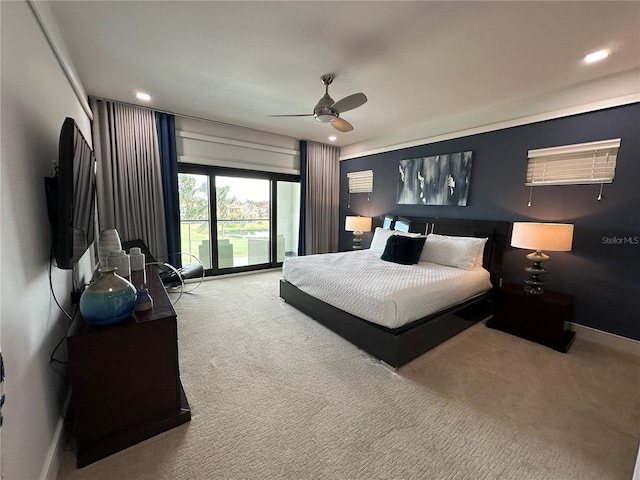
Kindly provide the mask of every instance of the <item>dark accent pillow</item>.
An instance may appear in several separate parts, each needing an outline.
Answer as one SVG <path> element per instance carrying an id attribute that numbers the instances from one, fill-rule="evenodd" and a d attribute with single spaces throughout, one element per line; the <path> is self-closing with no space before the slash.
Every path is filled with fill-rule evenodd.
<path id="1" fill-rule="evenodd" d="M 400 235 L 392 235 L 387 241 L 384 251 L 381 258 L 383 260 L 406 265 L 410 265 L 418 263 L 426 238 L 424 237 L 417 237 L 417 238 Z"/>

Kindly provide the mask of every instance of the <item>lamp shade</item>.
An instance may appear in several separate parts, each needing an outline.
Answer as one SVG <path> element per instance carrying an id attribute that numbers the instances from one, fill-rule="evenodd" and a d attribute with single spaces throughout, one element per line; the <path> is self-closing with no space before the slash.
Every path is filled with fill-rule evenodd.
<path id="1" fill-rule="evenodd" d="M 511 246 L 524 249 L 551 251 L 571 251 L 572 245 L 574 224 L 545 223 L 525 222 L 514 222 L 511 242 Z"/>
<path id="2" fill-rule="evenodd" d="M 354 231 L 367 232 L 371 231 L 372 221 L 371 217 L 350 216 L 346 216 L 345 223 L 345 231 Z"/>

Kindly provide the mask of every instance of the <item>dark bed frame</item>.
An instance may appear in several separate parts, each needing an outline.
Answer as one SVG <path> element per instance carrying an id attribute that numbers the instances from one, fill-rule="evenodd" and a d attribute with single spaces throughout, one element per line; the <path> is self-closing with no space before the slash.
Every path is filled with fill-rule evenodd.
<path id="1" fill-rule="evenodd" d="M 467 328 L 492 314 L 494 289 L 500 284 L 503 253 L 508 241 L 511 223 L 502 221 L 469 220 L 416 217 L 408 217 L 401 220 L 410 222 L 410 231 L 414 232 L 461 236 L 488 237 L 485 247 L 483 267 L 489 271 L 494 288 L 490 291 L 446 310 L 417 320 L 397 329 L 390 329 L 367 321 L 336 308 L 305 293 L 285 280 L 280 281 L 280 297 L 287 302 L 360 348 L 394 368 L 402 366 Z"/>

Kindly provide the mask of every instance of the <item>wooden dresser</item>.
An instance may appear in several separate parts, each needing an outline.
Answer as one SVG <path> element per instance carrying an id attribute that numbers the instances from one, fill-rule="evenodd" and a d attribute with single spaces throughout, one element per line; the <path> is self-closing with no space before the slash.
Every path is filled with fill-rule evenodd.
<path id="1" fill-rule="evenodd" d="M 115 325 L 99 327 L 87 324 L 81 317 L 76 333 L 68 337 L 68 371 L 72 391 L 71 408 L 78 451 L 77 460 L 78 467 L 82 467 L 190 420 L 191 413 L 180 379 L 178 359 L 178 342 L 176 313 L 154 267 L 146 266 L 146 284 L 154 303 L 153 309 L 143 312 L 136 312 L 128 319 Z"/>

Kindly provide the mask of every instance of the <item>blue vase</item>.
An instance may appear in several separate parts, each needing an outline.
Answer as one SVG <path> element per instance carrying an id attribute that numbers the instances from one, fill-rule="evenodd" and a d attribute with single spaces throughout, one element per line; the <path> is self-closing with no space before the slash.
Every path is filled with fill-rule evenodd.
<path id="1" fill-rule="evenodd" d="M 136 311 L 145 311 L 149 310 L 153 308 L 153 300 L 149 293 L 147 288 L 142 288 L 137 291 L 137 300 L 135 308 Z"/>
<path id="2" fill-rule="evenodd" d="M 100 277 L 86 288 L 81 297 L 79 306 L 81 314 L 88 323 L 96 325 L 106 325 L 116 323 L 127 319 L 132 313 L 136 305 L 137 297 L 137 291 L 131 283 L 122 277 L 116 274 L 116 268 L 112 267 L 99 268 Z"/>

